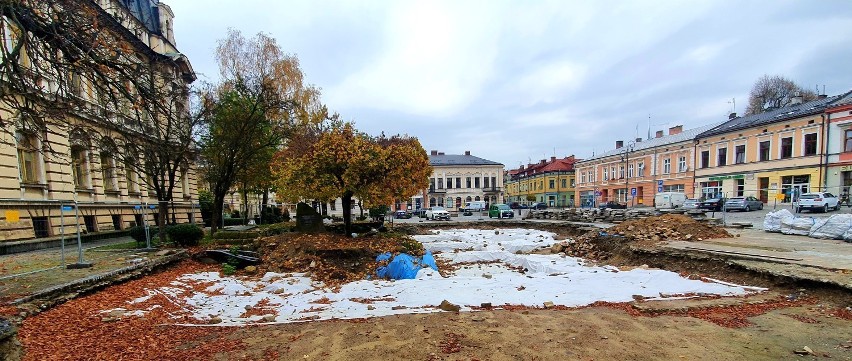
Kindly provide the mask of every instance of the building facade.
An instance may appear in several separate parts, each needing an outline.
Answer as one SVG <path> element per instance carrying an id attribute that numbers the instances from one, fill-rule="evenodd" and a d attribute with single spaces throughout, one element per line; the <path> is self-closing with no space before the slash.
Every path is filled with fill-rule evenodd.
<path id="1" fill-rule="evenodd" d="M 403 209 L 414 210 L 418 208 L 440 206 L 452 210 L 457 210 L 464 207 L 466 202 L 475 201 L 484 201 L 491 204 L 504 202 L 503 186 L 504 182 L 504 165 L 500 163 L 473 156 L 469 150 L 462 155 L 446 154 L 432 149 L 429 156 L 430 164 L 433 168 L 433 173 L 429 179 L 429 188 L 411 199 L 409 203 L 398 202 L 394 207 L 395 210 Z"/>
<path id="2" fill-rule="evenodd" d="M 550 160 L 542 159 L 539 163 L 523 165 L 507 172 L 506 187 L 507 203 L 528 204 L 534 202 L 541 202 L 546 204 L 550 207 L 573 207 L 575 203 L 575 178 L 574 165 L 577 160 L 573 155 L 563 158 L 550 157 Z"/>
<path id="3" fill-rule="evenodd" d="M 828 162 L 825 155 L 826 108 L 844 96 L 822 96 L 816 100 L 803 103 L 795 98 L 792 105 L 740 118 L 733 113 L 728 121 L 703 133 L 696 137 L 696 159 L 695 183 L 698 190 L 696 196 L 706 198 L 719 197 L 754 196 L 766 203 L 771 201 L 788 202 L 797 194 L 825 190 L 825 167 Z M 840 154 L 835 157 L 840 166 Z"/>
<path id="4" fill-rule="evenodd" d="M 717 126 L 713 124 L 684 131 L 681 125 L 669 128 L 668 136 L 657 130 L 654 138 L 644 140 L 639 138 L 629 142 L 617 141 L 613 149 L 578 162 L 575 166 L 577 181 L 576 204 L 583 207 L 587 207 L 611 201 L 623 203 L 629 206 L 652 206 L 655 194 L 659 192 L 681 192 L 694 195 L 693 173 L 694 169 L 694 137 L 703 132 Z"/>
<path id="5" fill-rule="evenodd" d="M 0 138 L 0 217 L 0 241 L 12 241 L 57 236 L 79 231 L 86 233 L 124 229 L 145 222 L 156 223 L 158 213 L 156 195 L 146 184 L 145 177 L 134 171 L 130 164 L 122 164 L 114 154 L 119 150 L 109 146 L 108 136 L 98 139 L 73 126 L 85 124 L 88 129 L 98 126 L 90 113 L 80 113 L 67 118 L 68 127 L 47 126 L 40 134 L 29 129 L 19 128 Z M 173 32 L 173 14 L 168 6 L 153 0 L 132 0 L 124 1 L 103 0 L 91 3 L 113 23 L 108 26 L 123 27 L 128 37 L 134 37 L 133 42 L 150 48 L 138 55 L 143 59 L 151 54 L 162 57 L 171 67 L 173 81 L 185 86 L 196 79 L 188 60 L 177 51 Z M 181 165 L 171 203 L 173 212 L 169 219 L 178 223 L 200 221 L 200 211 L 197 205 L 197 181 L 194 164 L 189 163 Z M 95 106 L 99 105 L 91 85 L 82 80 L 78 96 Z M 10 111 L 1 105 L 2 111 Z"/>
<path id="6" fill-rule="evenodd" d="M 841 99 L 831 104 L 825 111 L 826 120 L 829 124 L 826 129 L 826 154 L 825 187 L 826 191 L 839 195 L 852 194 L 852 147 L 852 95 L 847 94 Z"/>

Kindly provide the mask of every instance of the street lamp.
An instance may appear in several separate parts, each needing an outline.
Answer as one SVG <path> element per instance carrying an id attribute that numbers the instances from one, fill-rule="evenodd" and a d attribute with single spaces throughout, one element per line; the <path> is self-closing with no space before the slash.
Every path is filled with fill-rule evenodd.
<path id="1" fill-rule="evenodd" d="M 629 153 L 633 151 L 636 143 L 633 141 L 629 141 L 623 148 L 622 154 L 620 155 L 621 159 L 624 163 L 624 169 L 625 186 L 624 190 L 625 198 L 625 202 L 629 194 Z M 633 198 L 631 198 L 631 207 L 633 204 Z"/>

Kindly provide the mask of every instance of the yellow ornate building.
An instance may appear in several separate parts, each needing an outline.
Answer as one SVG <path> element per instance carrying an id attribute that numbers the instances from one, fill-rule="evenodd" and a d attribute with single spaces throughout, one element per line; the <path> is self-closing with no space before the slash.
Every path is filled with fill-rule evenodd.
<path id="1" fill-rule="evenodd" d="M 574 206 L 575 192 L 575 178 L 574 165 L 577 160 L 572 156 L 559 159 L 552 157 L 548 160 L 544 159 L 538 163 L 525 165 L 508 172 L 506 185 L 507 203 L 529 204 L 535 202 L 542 202 L 551 207 L 569 207 Z"/>
<path id="2" fill-rule="evenodd" d="M 130 163 L 123 164 L 118 159 L 132 159 L 115 155 L 122 150 L 110 146 L 111 138 L 101 135 L 96 138 L 89 132 L 79 129 L 103 127 L 91 114 L 101 114 L 105 117 L 119 117 L 127 109 L 117 109 L 112 112 L 73 113 L 66 119 L 47 126 L 41 133 L 20 126 L 0 134 L 0 241 L 13 241 L 75 233 L 78 226 L 83 233 L 120 230 L 145 222 L 156 223 L 157 200 L 145 180 Z M 111 23 L 102 25 L 115 28 L 122 27 L 126 37 L 133 37 L 129 43 L 138 44 L 135 55 L 139 60 L 157 56 L 159 64 L 166 64 L 172 86 L 184 87 L 196 79 L 187 59 L 176 50 L 173 29 L 173 14 L 168 6 L 155 0 L 101 0 L 90 4 L 100 19 L 107 19 Z M 180 167 L 171 203 L 174 209 L 173 218 L 177 223 L 200 221 L 194 163 L 188 162 Z M 93 108 L 99 106 L 95 87 L 82 76 L 75 83 L 79 89 L 78 97 L 88 101 Z M 11 114 L 8 106 L 0 105 L 0 111 Z M 10 23 L 5 21 L 4 26 L 9 29 Z M 87 125 L 78 128 L 73 125 Z M 110 134 L 106 131 L 96 134 Z"/>

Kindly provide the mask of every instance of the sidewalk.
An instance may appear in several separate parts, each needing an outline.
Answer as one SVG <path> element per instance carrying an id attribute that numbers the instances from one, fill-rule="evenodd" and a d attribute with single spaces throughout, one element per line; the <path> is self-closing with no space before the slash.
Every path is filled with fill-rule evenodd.
<path id="1" fill-rule="evenodd" d="M 94 264 L 91 268 L 71 269 L 63 268 L 61 249 L 57 248 L 0 256 L 0 304 L 14 302 L 77 283 L 83 283 L 147 267 L 168 255 L 163 252 L 148 253 L 133 249 L 103 249 L 105 245 L 133 242 L 130 237 L 119 237 L 84 245 L 83 261 Z M 66 246 L 65 265 L 79 262 L 78 250 L 75 244 Z"/>
<path id="2" fill-rule="evenodd" d="M 668 242 L 665 248 L 689 252 L 696 252 L 729 258 L 731 262 L 746 268 L 775 275 L 834 284 L 852 290 L 852 243 L 836 240 L 825 240 L 793 235 L 787 235 L 776 233 L 768 233 L 761 230 L 747 229 L 743 230 L 728 230 L 732 233 L 739 234 L 739 237 L 707 240 L 698 242 L 674 241 Z"/>

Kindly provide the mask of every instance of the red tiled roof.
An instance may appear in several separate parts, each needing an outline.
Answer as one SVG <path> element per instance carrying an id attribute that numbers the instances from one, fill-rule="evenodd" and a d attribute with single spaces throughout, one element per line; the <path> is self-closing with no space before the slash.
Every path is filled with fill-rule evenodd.
<path id="1" fill-rule="evenodd" d="M 513 169 L 508 171 L 508 175 L 516 175 L 525 173 L 528 176 L 536 174 L 561 171 L 572 171 L 574 168 L 574 164 L 580 159 L 576 159 L 573 155 L 567 157 L 528 165 L 522 169 L 521 168 Z"/>

